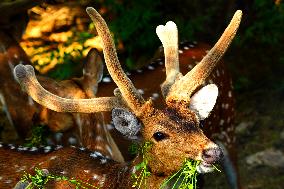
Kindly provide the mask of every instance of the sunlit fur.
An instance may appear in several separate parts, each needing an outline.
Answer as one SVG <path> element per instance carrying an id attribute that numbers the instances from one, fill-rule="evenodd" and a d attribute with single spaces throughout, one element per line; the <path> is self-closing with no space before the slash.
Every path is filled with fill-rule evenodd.
<path id="1" fill-rule="evenodd" d="M 142 134 L 145 141 L 149 141 L 154 142 L 150 152 L 150 163 L 149 165 L 152 172 L 158 175 L 169 175 L 177 171 L 182 165 L 185 159 L 202 160 L 202 155 L 203 149 L 207 149 L 208 146 L 213 147 L 213 146 L 217 147 L 218 146 L 207 138 L 199 127 L 199 122 L 197 117 L 195 113 L 191 111 L 187 111 L 187 114 L 183 114 L 179 113 L 176 109 L 168 108 L 164 110 L 158 110 L 156 109 L 149 113 L 148 112 L 148 116 L 144 115 L 141 119 L 144 126 L 142 130 Z M 167 137 L 161 141 L 157 141 L 153 138 L 153 134 L 158 131 L 164 133 Z"/>

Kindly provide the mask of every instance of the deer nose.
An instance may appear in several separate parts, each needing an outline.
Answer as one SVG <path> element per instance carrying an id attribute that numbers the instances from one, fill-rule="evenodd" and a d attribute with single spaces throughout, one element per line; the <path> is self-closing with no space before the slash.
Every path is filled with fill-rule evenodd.
<path id="1" fill-rule="evenodd" d="M 213 147 L 215 148 L 210 148 L 203 151 L 202 158 L 206 163 L 211 164 L 212 164 L 218 161 L 223 157 L 223 153 L 220 147 Z"/>

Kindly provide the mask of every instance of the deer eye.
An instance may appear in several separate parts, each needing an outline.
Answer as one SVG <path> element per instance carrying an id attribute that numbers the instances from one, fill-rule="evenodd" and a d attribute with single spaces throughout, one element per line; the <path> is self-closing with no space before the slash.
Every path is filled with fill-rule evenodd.
<path id="1" fill-rule="evenodd" d="M 166 134 L 165 134 L 161 132 L 155 132 L 153 135 L 153 136 L 156 141 L 160 141 L 166 138 Z"/>

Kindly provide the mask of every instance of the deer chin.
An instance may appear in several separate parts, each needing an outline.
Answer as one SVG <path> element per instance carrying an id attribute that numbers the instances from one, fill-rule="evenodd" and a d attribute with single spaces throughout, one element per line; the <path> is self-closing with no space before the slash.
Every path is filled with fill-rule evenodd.
<path id="1" fill-rule="evenodd" d="M 197 167 L 197 169 L 196 167 L 198 173 L 202 174 L 207 173 L 214 171 L 214 167 L 213 164 L 208 163 L 204 161 L 202 161 Z"/>

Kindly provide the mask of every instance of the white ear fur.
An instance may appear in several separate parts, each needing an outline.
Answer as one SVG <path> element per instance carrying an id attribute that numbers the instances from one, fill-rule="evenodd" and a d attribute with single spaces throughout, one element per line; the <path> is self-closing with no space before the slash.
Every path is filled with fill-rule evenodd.
<path id="1" fill-rule="evenodd" d="M 218 94 L 218 87 L 214 84 L 209 84 L 202 88 L 193 95 L 190 100 L 190 106 L 189 104 L 190 109 L 194 111 L 198 116 L 200 120 L 203 120 L 208 117 L 214 106 L 216 102 Z"/>
<path id="2" fill-rule="evenodd" d="M 115 128 L 125 136 L 129 138 L 133 138 L 133 136 L 137 135 L 141 128 L 141 125 L 138 120 L 134 114 L 125 109 L 120 108 L 116 108 L 112 110 L 112 120 L 115 127 Z"/>

